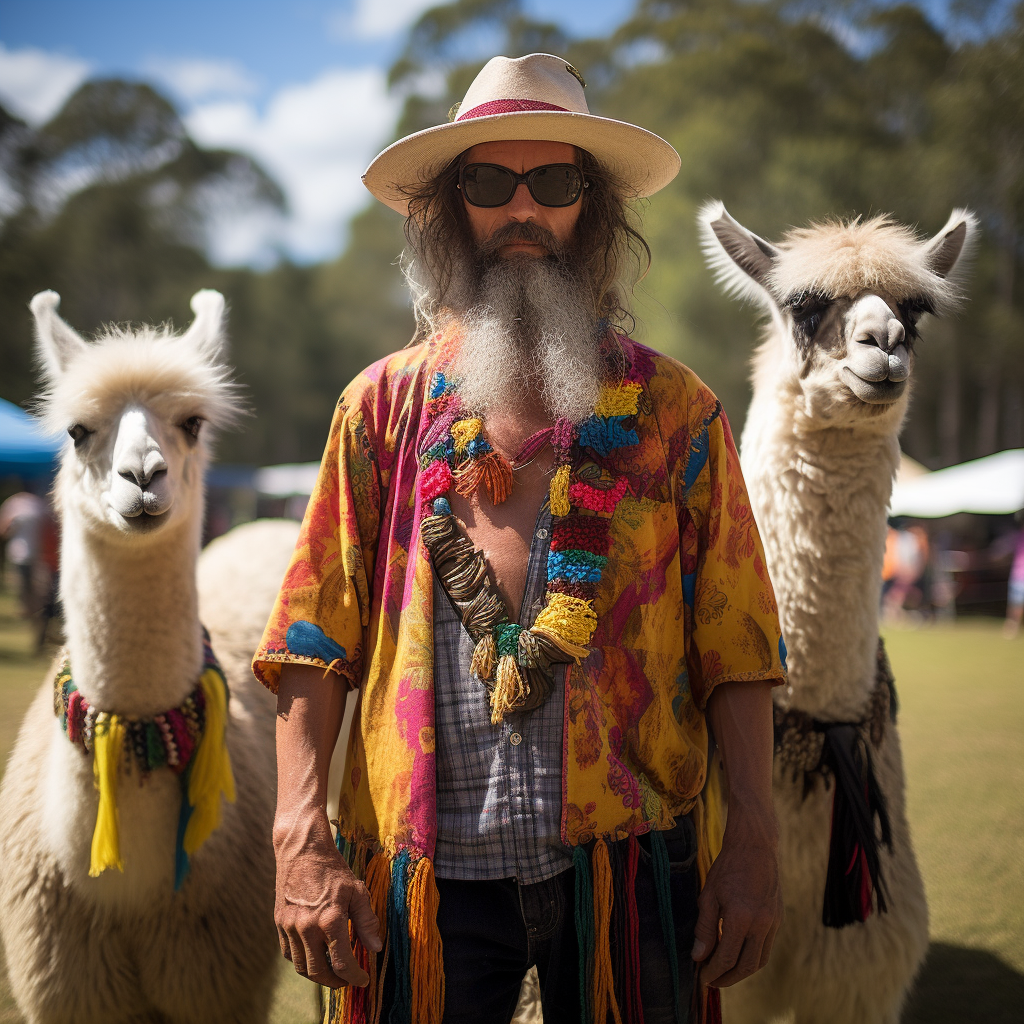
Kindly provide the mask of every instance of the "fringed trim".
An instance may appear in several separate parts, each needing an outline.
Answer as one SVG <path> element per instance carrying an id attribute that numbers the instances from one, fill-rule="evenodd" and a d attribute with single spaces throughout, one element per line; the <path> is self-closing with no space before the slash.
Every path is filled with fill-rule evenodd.
<path id="1" fill-rule="evenodd" d="M 366 884 L 371 904 L 381 926 L 382 952 L 371 952 L 359 941 L 350 925 L 350 935 L 357 960 L 370 977 L 366 988 L 349 987 L 321 992 L 327 999 L 322 1024 L 380 1024 L 382 1011 L 384 980 L 389 960 L 393 960 L 395 991 L 388 1024 L 440 1024 L 443 1013 L 445 985 L 441 939 L 437 926 L 439 899 L 432 863 L 427 857 L 415 857 L 408 848 L 402 850 L 392 859 L 382 849 L 367 858 L 369 846 L 361 843 L 354 848 L 353 867 Z"/>
<path id="2" fill-rule="evenodd" d="M 593 1013 L 592 1020 L 605 1022 L 610 1011 L 616 1024 L 622 1024 L 621 1015 L 615 995 L 610 943 L 611 921 L 613 902 L 613 880 L 607 845 L 601 837 L 595 841 L 591 857 L 593 877 L 593 897 L 595 946 L 590 1003 Z"/>
<path id="3" fill-rule="evenodd" d="M 493 632 L 489 631 L 482 636 L 475 647 L 470 666 L 470 672 L 483 681 L 489 681 L 493 679 L 497 661 L 497 654 Z"/>
<path id="4" fill-rule="evenodd" d="M 674 917 L 672 902 L 669 859 L 664 837 L 661 831 L 653 830 L 650 834 L 650 840 L 655 891 L 658 907 L 659 918 L 668 956 L 672 986 L 674 1015 L 678 1024 L 682 1024 L 678 961 L 678 953 L 676 943 Z"/>
<path id="5" fill-rule="evenodd" d="M 467 461 L 454 472 L 456 493 L 467 498 L 477 491 L 482 482 L 493 505 L 498 505 L 505 501 L 510 493 L 513 485 L 513 470 L 508 461 L 498 452 L 491 451 L 481 456 Z"/>

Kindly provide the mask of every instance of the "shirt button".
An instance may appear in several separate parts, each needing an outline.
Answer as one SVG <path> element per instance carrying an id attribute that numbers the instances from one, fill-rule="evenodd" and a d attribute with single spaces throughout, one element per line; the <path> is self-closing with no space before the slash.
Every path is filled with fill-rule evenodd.
<path id="1" fill-rule="evenodd" d="M 522 737 L 521 734 L 517 732 L 512 732 L 509 738 L 510 743 L 514 746 L 520 745 L 522 741 Z"/>
<path id="2" fill-rule="evenodd" d="M 538 539 L 543 540 L 547 539 L 549 535 L 547 528 L 542 528 L 537 531 L 536 536 Z"/>

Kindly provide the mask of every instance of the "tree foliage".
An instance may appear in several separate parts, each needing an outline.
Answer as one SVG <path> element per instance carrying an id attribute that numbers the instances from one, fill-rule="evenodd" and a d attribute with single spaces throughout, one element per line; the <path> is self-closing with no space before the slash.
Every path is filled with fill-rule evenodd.
<path id="1" fill-rule="evenodd" d="M 405 101 L 396 136 L 444 121 L 488 56 L 562 52 L 584 74 L 591 111 L 644 125 L 667 138 L 683 156 L 679 177 L 641 209 L 655 262 L 637 292 L 638 337 L 687 362 L 718 392 L 738 429 L 748 400 L 748 362 L 758 334 L 751 312 L 718 294 L 700 256 L 694 217 L 704 198 L 719 197 L 748 227 L 769 238 L 809 220 L 887 212 L 932 234 L 955 206 L 970 206 L 981 218 L 982 236 L 969 286 L 969 303 L 959 319 L 925 325 L 914 402 L 903 440 L 908 453 L 934 467 L 1024 443 L 1024 314 L 1019 283 L 1024 250 L 1024 5 L 960 0 L 941 30 L 918 4 L 860 0 L 639 0 L 629 18 L 606 39 L 570 40 L 557 24 L 530 18 L 520 0 L 459 0 L 426 11 L 411 29 L 389 79 Z M 20 402 L 33 391 L 26 302 L 39 288 L 56 287 L 71 321 L 90 330 L 109 320 L 188 319 L 187 297 L 199 286 L 217 286 L 230 298 L 233 357 L 256 413 L 245 432 L 223 440 L 221 457 L 263 463 L 318 458 L 337 393 L 362 365 L 406 343 L 413 323 L 395 259 L 402 245 L 400 217 L 376 204 L 354 219 L 343 256 L 320 266 L 302 267 L 283 262 L 268 272 L 214 270 L 203 255 L 211 210 L 222 204 L 281 207 L 281 193 L 254 162 L 237 154 L 205 151 L 193 145 L 171 104 L 145 85 L 91 81 L 38 132 L 0 110 L 0 296 L 3 396 Z"/>

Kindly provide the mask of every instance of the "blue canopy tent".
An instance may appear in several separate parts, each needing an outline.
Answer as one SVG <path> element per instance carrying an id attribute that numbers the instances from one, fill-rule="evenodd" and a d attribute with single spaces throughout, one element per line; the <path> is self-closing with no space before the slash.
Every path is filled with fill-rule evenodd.
<path id="1" fill-rule="evenodd" d="M 18 476 L 24 479 L 36 479 L 49 477 L 55 470 L 62 446 L 62 438 L 45 434 L 25 411 L 6 400 L 0 399 L 0 476 Z"/>

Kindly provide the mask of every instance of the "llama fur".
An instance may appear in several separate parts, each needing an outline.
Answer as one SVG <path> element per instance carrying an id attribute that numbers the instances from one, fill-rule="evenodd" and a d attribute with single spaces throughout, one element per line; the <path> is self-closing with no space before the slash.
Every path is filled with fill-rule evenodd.
<path id="1" fill-rule="evenodd" d="M 789 686 L 775 689 L 775 704 L 828 721 L 863 720 L 875 685 L 881 574 L 892 485 L 900 460 L 898 437 L 909 402 L 916 311 L 949 312 L 961 297 L 957 272 L 976 226 L 972 214 L 957 209 L 937 236 L 925 242 L 888 217 L 813 225 L 791 231 L 777 245 L 764 241 L 732 219 L 721 203 L 711 202 L 700 213 L 699 222 L 708 262 L 726 291 L 757 304 L 770 320 L 754 360 L 753 396 L 740 445 L 744 475 L 778 601 L 783 634 L 788 648 Z M 904 774 L 898 729 L 888 721 L 880 747 L 871 746 L 871 758 L 892 825 L 892 852 L 880 843 L 881 872 L 888 895 L 889 911 L 837 930 L 822 925 L 833 793 L 819 781 L 804 799 L 803 778 L 776 760 L 773 782 L 784 918 L 765 969 L 723 992 L 723 1018 L 733 1024 L 785 1021 L 796 1024 L 896 1024 L 928 946 L 927 905 L 906 816 Z M 808 295 L 820 315 L 802 323 Z"/>
<path id="2" fill-rule="evenodd" d="M 143 777 L 122 767 L 118 780 L 120 849 L 125 868 L 89 878 L 90 846 L 98 801 L 91 755 L 68 741 L 54 713 L 52 688 L 59 655 L 24 720 L 0 787 L 0 863 L 0 925 L 14 997 L 29 1024 L 197 1024 L 267 1020 L 279 952 L 273 923 L 274 875 L 271 829 L 276 793 L 273 699 L 252 678 L 248 665 L 294 546 L 297 524 L 269 522 L 242 527 L 210 545 L 199 564 L 208 429 L 229 423 L 240 410 L 223 355 L 223 298 L 208 290 L 193 297 L 194 325 L 180 338 L 166 330 L 109 330 L 88 344 L 57 316 L 55 292 L 37 295 L 32 304 L 46 386 L 38 410 L 49 427 L 80 434 L 81 444 L 66 444 L 53 496 L 62 524 L 61 589 L 74 682 L 91 705 L 131 717 L 148 717 L 180 704 L 195 685 L 203 662 L 201 622 L 206 624 L 231 690 L 226 738 L 238 793 L 233 804 L 223 803 L 223 822 L 191 857 L 191 870 L 180 891 L 174 892 L 174 848 L 182 789 L 167 767 Z"/>

